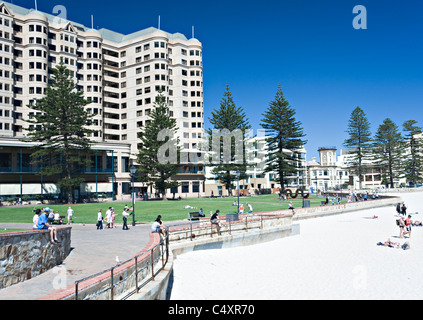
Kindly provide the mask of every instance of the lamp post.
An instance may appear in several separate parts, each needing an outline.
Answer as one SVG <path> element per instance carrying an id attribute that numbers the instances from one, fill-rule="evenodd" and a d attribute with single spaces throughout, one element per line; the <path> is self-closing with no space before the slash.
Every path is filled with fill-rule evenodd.
<path id="1" fill-rule="evenodd" d="M 134 181 L 136 170 L 136 168 L 133 164 L 130 168 L 130 174 L 132 181 L 132 210 L 133 219 L 132 226 L 135 226 L 135 194 Z"/>
<path id="2" fill-rule="evenodd" d="M 240 171 L 238 170 L 236 171 L 237 181 L 237 186 L 238 190 L 237 194 L 238 202 L 238 214 L 239 216 L 239 211 L 240 213 L 239 208 L 239 185 Z"/>

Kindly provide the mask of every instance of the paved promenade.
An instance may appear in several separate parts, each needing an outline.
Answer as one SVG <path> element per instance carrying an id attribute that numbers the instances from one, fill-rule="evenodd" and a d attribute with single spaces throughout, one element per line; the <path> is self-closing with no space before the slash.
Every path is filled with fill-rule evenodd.
<path id="1" fill-rule="evenodd" d="M 131 258 L 140 252 L 149 242 L 149 235 L 151 228 L 151 224 L 138 224 L 135 226 L 129 226 L 129 230 L 122 230 L 122 225 L 118 225 L 113 229 L 109 229 L 97 230 L 95 225 L 82 225 L 76 224 L 72 225 L 71 238 L 71 252 L 62 265 L 56 267 L 34 278 L 7 288 L 0 289 L 0 300 L 32 300 L 40 298 L 55 291 L 69 286 L 74 285 L 75 281 L 107 269 L 116 264 L 116 255 L 121 262 Z M 8 224 L 0 223 L 0 228 L 25 228 L 32 229 L 32 224 Z M 175 221 L 170 224 L 177 224 Z"/>

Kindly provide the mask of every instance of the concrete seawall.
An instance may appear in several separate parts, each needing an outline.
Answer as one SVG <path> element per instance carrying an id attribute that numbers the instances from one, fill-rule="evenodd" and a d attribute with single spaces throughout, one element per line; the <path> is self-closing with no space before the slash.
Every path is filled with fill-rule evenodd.
<path id="1" fill-rule="evenodd" d="M 175 240 L 171 242 L 168 262 L 165 267 L 156 277 L 156 281 L 149 282 L 139 293 L 130 297 L 131 300 L 162 300 L 169 297 L 172 284 L 172 278 L 173 264 L 178 255 L 192 251 L 213 249 L 228 248 L 251 245 L 270 241 L 286 237 L 300 234 L 300 225 L 293 222 L 300 220 L 315 218 L 374 208 L 394 206 L 401 200 L 399 197 L 385 197 L 387 198 L 335 205 L 296 209 L 296 214 L 293 216 L 287 216 L 291 210 L 284 210 L 260 213 L 256 215 L 268 216 L 285 215 L 284 223 L 266 228 L 262 228 L 249 224 L 252 229 L 237 232 L 230 235 L 228 234 L 220 236 L 210 237 L 206 234 L 201 239 L 196 236 L 194 241 L 189 241 L 187 233 L 183 239 L 179 236 Z"/>

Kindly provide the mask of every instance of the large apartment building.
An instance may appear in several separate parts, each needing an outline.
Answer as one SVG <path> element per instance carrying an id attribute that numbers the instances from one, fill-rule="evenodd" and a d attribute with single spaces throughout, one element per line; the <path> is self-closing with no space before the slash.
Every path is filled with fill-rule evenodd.
<path id="1" fill-rule="evenodd" d="M 90 138 L 95 144 L 96 155 L 92 167 L 84 169 L 86 184 L 77 193 L 106 193 L 118 200 L 130 192 L 131 177 L 128 169 L 135 161 L 139 146 L 137 134 L 149 120 L 149 114 L 154 106 L 155 98 L 160 91 L 166 97 L 170 112 L 177 122 L 180 144 L 193 160 L 196 156 L 204 130 L 202 45 L 196 38 L 187 39 L 183 34 L 177 33 L 172 34 L 152 27 L 127 35 L 104 29 L 96 30 L 63 18 L 1 1 L 0 6 L 0 196 L 18 196 L 24 194 L 55 194 L 54 177 L 40 177 L 36 174 L 38 169 L 31 166 L 28 145 L 19 140 L 24 137 L 29 125 L 25 120 L 30 119 L 36 111 L 30 107 L 38 99 L 43 97 L 51 75 L 51 71 L 61 60 L 66 64 L 78 87 L 91 102 L 86 108 L 91 113 L 95 115 L 92 129 L 98 130 Z M 204 167 L 193 163 L 186 163 L 176 178 L 182 185 L 172 192 L 190 195 L 204 192 Z M 141 183 L 135 182 L 136 192 L 147 192 L 147 187 Z"/>

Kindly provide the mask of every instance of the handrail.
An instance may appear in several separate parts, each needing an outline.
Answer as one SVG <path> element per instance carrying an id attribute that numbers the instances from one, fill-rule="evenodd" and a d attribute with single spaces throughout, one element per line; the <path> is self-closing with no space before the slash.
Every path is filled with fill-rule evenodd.
<path id="1" fill-rule="evenodd" d="M 230 235 L 235 231 L 241 231 L 248 232 L 248 230 L 257 229 L 263 229 L 264 225 L 263 224 L 264 220 L 276 220 L 285 218 L 292 214 L 276 214 L 268 215 L 264 214 L 256 215 L 257 214 L 249 215 L 247 214 L 239 217 L 241 219 L 234 221 L 227 221 L 221 220 L 222 226 L 225 227 L 217 232 L 217 228 L 213 228 L 214 224 L 210 223 L 209 219 L 205 219 L 194 222 L 190 221 L 185 224 L 181 224 L 173 225 L 173 227 L 178 227 L 178 229 L 171 230 L 170 236 L 174 236 L 180 234 L 185 234 L 184 240 L 188 240 L 193 241 L 193 239 L 197 237 L 195 234 L 205 230 L 204 236 L 212 237 L 217 234 L 226 233 Z M 210 229 L 210 235 L 206 232 Z M 254 222 L 259 222 L 256 224 L 252 223 Z"/>
<path id="2" fill-rule="evenodd" d="M 179 224 L 166 226 L 166 235 L 160 242 L 153 247 L 146 250 L 131 258 L 112 267 L 79 280 L 75 281 L 75 300 L 79 300 L 81 290 L 80 285 L 81 283 L 99 276 L 109 274 L 105 279 L 109 279 L 109 284 L 103 289 L 87 299 L 91 299 L 108 291 L 110 292 L 110 299 L 114 300 L 116 295 L 115 288 L 121 283 L 130 281 L 134 276 L 134 290 L 128 290 L 126 295 L 120 299 L 124 300 L 136 293 L 150 281 L 155 281 L 155 276 L 164 269 L 169 259 L 169 247 L 170 237 L 179 233 L 184 233 L 189 232 L 185 239 L 192 241 L 195 237 L 194 232 L 209 229 L 211 238 L 216 234 L 227 233 L 230 235 L 235 231 L 242 231 L 247 232 L 253 228 L 263 229 L 263 221 L 277 219 L 286 218 L 287 215 L 247 215 L 240 217 L 239 221 L 227 221 L 221 220 L 222 224 L 225 228 L 219 231 L 214 231 L 213 224 L 208 220 L 204 220 L 200 221 L 200 225 L 193 227 L 196 222 L 190 222 L 186 224 Z M 115 281 L 116 277 L 120 272 L 134 266 L 134 270 L 130 275 L 118 282 Z M 150 274 L 146 273 L 144 277 L 140 279 L 139 274 L 150 267 Z M 144 255 L 143 259 L 146 263 L 145 267 L 140 267 L 140 257 Z M 178 227 L 178 229 L 169 230 L 171 227 Z M 159 260 L 161 260 L 161 264 L 156 268 Z M 158 250 L 160 250 L 159 254 L 153 255 Z M 260 223 L 254 224 L 255 221 Z M 103 282 L 107 283 L 107 280 Z"/>
<path id="3" fill-rule="evenodd" d="M 165 267 L 168 261 L 169 253 L 169 231 L 166 227 L 166 236 L 156 245 L 154 247 L 144 251 L 135 256 L 112 267 L 97 273 L 75 281 L 75 300 L 79 300 L 80 288 L 80 283 L 84 282 L 104 274 L 110 273 L 110 285 L 102 291 L 96 293 L 94 297 L 99 295 L 107 291 L 110 291 L 110 299 L 114 301 L 115 295 L 114 288 L 118 285 L 126 281 L 131 277 L 135 276 L 135 288 L 126 295 L 123 299 L 125 299 L 136 293 L 149 282 L 154 280 L 155 275 Z M 132 266 L 136 266 L 133 274 L 117 283 L 114 280 L 114 276 L 118 274 L 115 270 L 121 271 L 122 269 L 126 269 Z M 140 283 L 138 274 L 148 267 L 151 267 L 151 277 L 145 277 Z M 150 260 L 145 268 L 139 268 L 139 258 L 145 255 L 146 262 L 150 256 Z M 156 270 L 153 265 L 161 259 L 163 260 L 160 268 Z M 154 254 L 158 248 L 160 250 L 160 254 L 157 259 L 154 258 Z"/>

